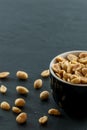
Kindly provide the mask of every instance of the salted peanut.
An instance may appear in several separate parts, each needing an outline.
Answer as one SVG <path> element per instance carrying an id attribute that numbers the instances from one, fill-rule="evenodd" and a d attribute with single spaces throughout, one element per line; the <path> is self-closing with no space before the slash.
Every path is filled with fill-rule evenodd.
<path id="1" fill-rule="evenodd" d="M 0 92 L 4 94 L 5 92 L 6 94 L 7 88 L 7 87 L 3 85 L 1 85 L 0 90 Z"/>
<path id="2" fill-rule="evenodd" d="M 80 63 L 76 63 L 78 64 L 74 64 L 72 67 L 72 71 L 74 71 L 74 72 L 81 69 L 81 67 L 82 67 Z"/>
<path id="3" fill-rule="evenodd" d="M 25 105 L 26 101 L 22 98 L 17 98 L 15 101 L 15 106 L 22 107 Z"/>
<path id="4" fill-rule="evenodd" d="M 65 73 L 67 72 L 63 73 L 63 78 L 66 80 L 71 77 L 71 73 Z"/>
<path id="5" fill-rule="evenodd" d="M 22 124 L 26 122 L 27 120 L 27 113 L 23 112 L 19 114 L 16 118 L 17 123 Z"/>
<path id="6" fill-rule="evenodd" d="M 87 64 L 87 57 L 83 57 L 85 58 L 80 58 L 79 61 L 80 63 Z"/>
<path id="7" fill-rule="evenodd" d="M 56 58 L 56 62 L 61 62 L 66 60 L 66 59 L 60 56 L 57 56 Z"/>
<path id="8" fill-rule="evenodd" d="M 83 52 L 79 54 L 79 57 L 82 58 L 87 57 L 87 52 Z"/>
<path id="9" fill-rule="evenodd" d="M 47 116 L 43 116 L 41 117 L 40 117 L 38 121 L 39 121 L 39 123 L 43 125 L 43 124 L 47 123 L 48 119 L 48 117 Z"/>
<path id="10" fill-rule="evenodd" d="M 1 109 L 6 110 L 10 110 L 10 104 L 8 102 L 4 101 L 3 102 L 2 101 L 0 105 Z"/>
<path id="11" fill-rule="evenodd" d="M 86 84 L 87 84 L 87 77 L 81 77 L 81 83 Z"/>
<path id="12" fill-rule="evenodd" d="M 48 110 L 48 114 L 56 116 L 60 116 L 61 114 L 61 113 L 58 109 L 52 108 Z"/>
<path id="13" fill-rule="evenodd" d="M 34 81 L 34 88 L 37 89 L 41 88 L 43 83 L 42 84 L 42 80 L 40 79 L 38 79 Z"/>
<path id="14" fill-rule="evenodd" d="M 41 76 L 44 77 L 49 77 L 50 74 L 49 69 L 47 70 L 45 70 L 41 72 Z"/>
<path id="15" fill-rule="evenodd" d="M 61 62 L 61 68 L 65 70 L 66 72 L 69 65 L 69 63 L 66 59 L 66 61 Z"/>
<path id="16" fill-rule="evenodd" d="M 21 94 L 25 94 L 29 93 L 29 91 L 26 87 L 22 86 L 17 86 L 16 89 L 17 92 Z"/>
<path id="17" fill-rule="evenodd" d="M 10 74 L 10 72 L 0 72 L 0 78 L 7 78 Z"/>
<path id="18" fill-rule="evenodd" d="M 76 55 L 72 54 L 68 54 L 67 57 L 68 60 L 71 61 L 77 61 L 78 57 Z"/>
<path id="19" fill-rule="evenodd" d="M 57 77 L 61 78 L 61 75 L 59 73 L 55 73 Z"/>
<path id="20" fill-rule="evenodd" d="M 59 74 L 61 77 L 61 79 L 66 72 L 64 71 L 66 70 L 61 70 L 60 69 Z"/>
<path id="21" fill-rule="evenodd" d="M 47 100 L 49 97 L 49 92 L 48 91 L 44 91 L 40 93 L 40 99 L 43 100 Z"/>
<path id="22" fill-rule="evenodd" d="M 57 63 L 56 63 L 52 65 L 52 68 L 54 72 L 59 72 L 61 69 L 59 64 Z"/>
<path id="23" fill-rule="evenodd" d="M 83 75 L 81 72 L 77 71 L 75 71 L 75 75 L 80 77 L 84 76 Z"/>
<path id="24" fill-rule="evenodd" d="M 87 74 L 87 68 L 82 68 L 82 74 L 85 75 Z"/>
<path id="25" fill-rule="evenodd" d="M 12 109 L 13 112 L 18 114 L 19 113 L 23 112 L 22 111 L 20 108 L 13 106 Z"/>
<path id="26" fill-rule="evenodd" d="M 16 76 L 20 79 L 25 79 L 23 80 L 28 79 L 28 74 L 26 72 L 22 71 L 17 71 Z"/>
<path id="27" fill-rule="evenodd" d="M 81 82 L 81 77 L 75 77 L 77 78 L 73 78 L 71 81 L 71 83 L 78 84 L 82 83 Z"/>
<path id="28" fill-rule="evenodd" d="M 72 69 L 73 65 L 70 61 L 67 68 L 67 72 L 66 70 L 67 73 L 72 73 Z"/>

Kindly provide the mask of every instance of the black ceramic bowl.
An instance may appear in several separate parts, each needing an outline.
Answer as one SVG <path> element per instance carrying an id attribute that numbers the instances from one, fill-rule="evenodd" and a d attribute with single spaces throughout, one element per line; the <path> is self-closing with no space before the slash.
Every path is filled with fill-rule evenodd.
<path id="1" fill-rule="evenodd" d="M 77 50 L 75 51 L 71 51 L 60 54 L 53 58 L 51 62 L 50 63 L 50 68 L 49 66 L 50 72 L 50 81 L 52 92 L 53 97 L 55 101 L 58 105 L 59 107 L 64 108 L 62 109 L 70 114 L 72 113 L 73 116 L 73 114 L 78 115 L 86 115 L 87 113 L 87 84 L 73 84 L 65 81 L 57 77 L 52 69 L 52 64 L 55 63 L 55 60 L 57 56 L 60 56 L 65 57 L 69 54 L 71 53 L 72 54 L 78 55 L 78 53 L 83 52 L 87 52 L 87 51 L 83 51 Z"/>

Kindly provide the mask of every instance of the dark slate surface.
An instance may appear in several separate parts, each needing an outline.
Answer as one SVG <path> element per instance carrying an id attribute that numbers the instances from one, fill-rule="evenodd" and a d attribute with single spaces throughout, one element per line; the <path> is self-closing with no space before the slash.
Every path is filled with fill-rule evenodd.
<path id="1" fill-rule="evenodd" d="M 87 129 L 87 119 L 77 120 L 70 117 L 64 112 L 62 118 L 50 116 L 47 113 L 48 109 L 53 107 L 57 108 L 58 107 L 55 103 L 51 94 L 50 99 L 46 102 L 41 102 L 39 98 L 40 91 L 46 90 L 50 91 L 50 83 L 49 79 L 43 79 L 44 85 L 40 90 L 35 90 L 33 87 L 33 83 L 35 79 L 40 78 L 40 73 L 45 69 L 47 69 L 52 58 L 60 53 L 67 51 L 74 50 L 87 50 L 87 0 L 0 0 L 0 71 L 9 71 L 11 74 L 8 80 L 0 80 L 0 84 L 6 85 L 8 89 L 6 95 L 0 94 L 0 102 L 4 100 L 9 101 L 12 107 L 14 104 L 14 100 L 18 97 L 22 97 L 27 101 L 27 105 L 22 109 L 28 113 L 28 120 L 26 124 L 22 125 L 18 125 L 15 120 L 16 116 L 11 110 L 8 112 L 0 109 L 0 129 L 5 130 L 29 130 L 27 129 L 34 130 L 73 130 L 83 130 Z M 29 77 L 28 81 L 18 81 L 15 75 L 17 70 L 24 70 L 29 73 Z M 15 88 L 18 85 L 24 85 L 28 87 L 30 92 L 26 97 L 17 94 Z M 44 115 L 48 115 L 49 119 L 47 124 L 44 126 L 39 125 L 38 118 Z"/>

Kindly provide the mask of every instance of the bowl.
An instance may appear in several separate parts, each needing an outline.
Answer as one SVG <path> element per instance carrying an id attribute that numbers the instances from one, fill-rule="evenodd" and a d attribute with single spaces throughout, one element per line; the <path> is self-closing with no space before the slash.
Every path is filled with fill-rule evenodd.
<path id="1" fill-rule="evenodd" d="M 52 68 L 53 64 L 57 63 L 56 62 L 56 58 L 59 57 L 57 56 L 65 58 L 68 56 L 66 55 L 73 54 L 77 56 L 81 53 L 82 53 L 86 52 L 87 54 L 87 51 L 81 50 L 74 50 L 76 51 L 71 51 L 65 52 L 54 57 L 51 61 L 49 66 L 50 74 L 50 84 L 52 92 L 53 97 L 55 101 L 60 108 L 66 112 L 71 115 L 82 116 L 87 115 L 87 84 L 85 83 L 74 83 L 66 81 L 62 79 L 58 76 L 57 76 Z"/>

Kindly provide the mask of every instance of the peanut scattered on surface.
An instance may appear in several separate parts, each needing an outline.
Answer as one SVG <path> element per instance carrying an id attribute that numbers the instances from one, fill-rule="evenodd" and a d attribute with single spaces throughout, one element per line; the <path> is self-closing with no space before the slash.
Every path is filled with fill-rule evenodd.
<path id="1" fill-rule="evenodd" d="M 58 109 L 52 108 L 48 110 L 48 114 L 56 116 L 60 116 L 61 114 L 61 113 Z"/>
<path id="2" fill-rule="evenodd" d="M 19 113 L 23 112 L 22 111 L 20 108 L 13 106 L 12 109 L 13 112 L 18 114 Z"/>
<path id="3" fill-rule="evenodd" d="M 26 122 L 27 120 L 27 113 L 23 112 L 21 113 L 16 117 L 16 121 L 20 124 L 22 124 Z"/>
<path id="4" fill-rule="evenodd" d="M 43 116 L 41 117 L 40 117 L 38 121 L 39 121 L 40 124 L 44 124 L 48 121 L 48 117 L 47 116 Z"/>
<path id="5" fill-rule="evenodd" d="M 16 76 L 20 79 L 25 79 L 23 80 L 28 79 L 28 74 L 24 71 L 17 71 Z"/>
<path id="6" fill-rule="evenodd" d="M 38 79 L 34 81 L 34 88 L 37 89 L 41 88 L 43 83 L 42 84 L 42 79 Z"/>
<path id="7" fill-rule="evenodd" d="M 7 87 L 3 85 L 1 85 L 0 90 L 0 92 L 4 94 L 5 92 L 6 94 L 7 88 Z"/>
<path id="8" fill-rule="evenodd" d="M 25 105 L 26 101 L 22 98 L 17 98 L 15 101 L 15 106 L 19 107 L 23 107 Z"/>
<path id="9" fill-rule="evenodd" d="M 0 105 L 1 109 L 6 110 L 10 110 L 10 104 L 8 102 L 4 101 L 3 102 L 2 101 Z"/>
<path id="10" fill-rule="evenodd" d="M 0 78 L 7 78 L 10 74 L 10 72 L 0 72 Z"/>
<path id="11" fill-rule="evenodd" d="M 29 93 L 29 91 L 26 87 L 22 86 L 17 86 L 16 89 L 17 92 L 21 94 L 25 94 Z"/>
<path id="12" fill-rule="evenodd" d="M 45 70 L 41 72 L 41 76 L 44 77 L 49 77 L 50 74 L 49 69 L 47 70 Z"/>
<path id="13" fill-rule="evenodd" d="M 49 95 L 49 92 L 47 91 L 42 91 L 40 94 L 40 98 L 41 100 L 45 100 L 48 99 Z"/>

